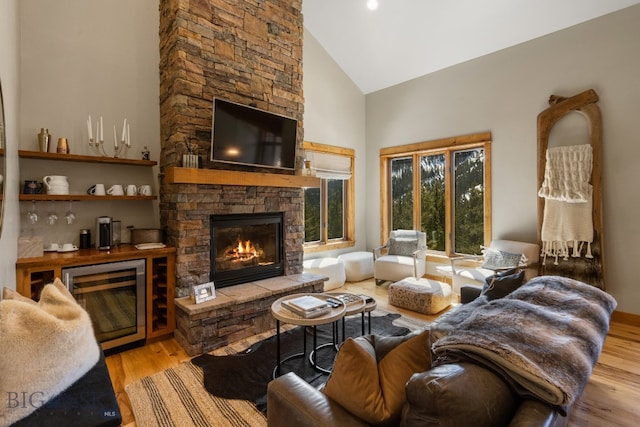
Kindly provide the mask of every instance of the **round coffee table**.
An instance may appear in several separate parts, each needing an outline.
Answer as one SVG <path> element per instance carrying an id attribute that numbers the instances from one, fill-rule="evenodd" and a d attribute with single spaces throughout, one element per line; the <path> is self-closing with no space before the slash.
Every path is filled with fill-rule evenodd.
<path id="1" fill-rule="evenodd" d="M 281 364 L 295 357 L 305 357 L 307 352 L 306 345 L 306 336 L 304 336 L 303 343 L 303 352 L 289 356 L 281 361 L 280 330 L 280 322 L 288 323 L 306 327 L 310 326 L 313 327 L 313 349 L 310 355 L 310 361 L 313 368 L 321 372 L 330 373 L 329 369 L 322 368 L 317 365 L 315 356 L 317 348 L 317 341 L 316 326 L 325 324 L 332 323 L 344 317 L 346 310 L 345 305 L 330 309 L 330 311 L 320 316 L 312 318 L 305 318 L 297 315 L 282 306 L 282 302 L 304 296 L 312 296 L 324 300 L 330 299 L 329 295 L 318 293 L 301 293 L 288 295 L 277 300 L 271 305 L 271 314 L 276 320 L 277 344 L 277 363 L 273 373 L 274 378 L 280 375 Z"/>

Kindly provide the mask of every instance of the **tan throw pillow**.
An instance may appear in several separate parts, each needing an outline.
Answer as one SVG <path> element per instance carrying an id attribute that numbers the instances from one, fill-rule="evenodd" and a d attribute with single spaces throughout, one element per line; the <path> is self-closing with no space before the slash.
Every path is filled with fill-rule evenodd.
<path id="1" fill-rule="evenodd" d="M 34 305 L 37 305 L 37 302 L 29 298 L 27 298 L 16 292 L 11 289 L 5 287 L 3 290 L 3 300 L 17 300 Z"/>
<path id="2" fill-rule="evenodd" d="M 0 407 L 0 426 L 9 425 L 25 417 L 63 391 L 80 378 L 96 364 L 100 355 L 100 349 L 95 337 L 89 315 L 75 300 L 61 281 L 57 278 L 54 283 L 44 286 L 38 303 L 5 288 L 0 306 L 0 341 L 2 348 L 0 352 L 0 395 L 3 403 Z"/>
<path id="3" fill-rule="evenodd" d="M 430 331 L 426 330 L 402 343 L 392 350 L 377 364 L 375 350 L 372 343 L 364 339 L 348 339 L 343 343 L 337 356 L 332 373 L 324 389 L 324 393 L 351 413 L 372 425 L 381 425 L 395 422 L 399 419 L 405 400 L 405 385 L 412 374 L 430 369 L 431 357 L 428 344 Z"/>

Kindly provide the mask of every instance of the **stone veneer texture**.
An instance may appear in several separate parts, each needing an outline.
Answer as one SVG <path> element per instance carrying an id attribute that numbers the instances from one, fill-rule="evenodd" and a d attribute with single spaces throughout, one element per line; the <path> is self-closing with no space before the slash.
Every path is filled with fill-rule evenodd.
<path id="1" fill-rule="evenodd" d="M 217 97 L 293 118 L 298 120 L 297 165 L 302 161 L 303 119 L 302 60 L 303 25 L 300 0 L 161 0 L 160 5 L 160 93 L 161 135 L 160 173 L 168 166 L 180 166 L 180 159 L 187 151 L 187 144 L 203 158 L 204 167 L 221 167 L 208 161 L 210 153 L 213 98 Z M 191 285 L 209 281 L 209 214 L 261 212 L 285 212 L 285 274 L 294 274 L 302 271 L 303 239 L 303 195 L 301 189 L 185 184 L 168 184 L 161 182 L 160 210 L 161 226 L 167 231 L 167 244 L 177 247 L 176 268 L 178 297 L 186 295 Z M 237 166 L 240 171 L 259 171 L 254 168 Z"/>
<path id="2" fill-rule="evenodd" d="M 167 225 L 167 242 L 177 248 L 176 276 L 177 280 L 177 296 L 186 296 L 191 286 L 209 281 L 210 265 L 210 217 L 212 213 L 221 214 L 275 212 L 284 212 L 284 275 L 296 274 L 302 272 L 302 247 L 304 240 L 303 205 L 303 190 L 294 188 L 178 184 L 169 186 L 161 196 L 161 204 L 165 207 L 161 213 L 163 223 Z"/>

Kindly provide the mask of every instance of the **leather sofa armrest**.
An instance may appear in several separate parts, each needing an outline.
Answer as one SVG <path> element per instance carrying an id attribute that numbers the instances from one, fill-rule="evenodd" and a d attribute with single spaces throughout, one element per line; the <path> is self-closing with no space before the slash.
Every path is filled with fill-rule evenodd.
<path id="1" fill-rule="evenodd" d="M 348 412 L 335 402 L 296 375 L 290 372 L 268 383 L 267 400 L 267 423 L 269 427 L 309 426 L 322 427 L 346 426 L 361 427 L 368 425 Z"/>
<path id="2" fill-rule="evenodd" d="M 482 289 L 474 286 L 469 286 L 468 285 L 460 287 L 460 301 L 463 305 L 470 302 L 473 301 L 481 295 Z"/>
<path id="3" fill-rule="evenodd" d="M 539 401 L 528 399 L 522 401 L 508 427 L 559 427 L 568 425 L 568 417 L 563 416 L 553 408 Z"/>
<path id="4" fill-rule="evenodd" d="M 423 372 L 414 374 L 406 384 L 406 401 L 402 414 L 401 427 L 426 426 L 468 425 L 471 419 L 472 424 L 479 427 L 508 425 L 518 406 L 517 399 L 507 384 L 491 372 L 478 365 L 466 363 L 440 365 Z"/>

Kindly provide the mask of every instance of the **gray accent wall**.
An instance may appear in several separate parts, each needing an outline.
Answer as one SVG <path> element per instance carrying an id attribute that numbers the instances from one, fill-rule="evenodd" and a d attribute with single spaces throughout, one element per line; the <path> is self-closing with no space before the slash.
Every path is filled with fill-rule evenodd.
<path id="1" fill-rule="evenodd" d="M 446 69 L 366 96 L 366 190 L 368 207 L 379 205 L 379 149 L 386 147 L 484 131 L 492 131 L 492 188 L 493 238 L 536 242 L 537 224 L 537 115 L 547 108 L 550 94 L 571 96 L 591 88 L 599 94 L 603 123 L 603 172 L 605 279 L 607 290 L 618 300 L 618 311 L 640 314 L 640 292 L 634 260 L 640 240 L 640 192 L 637 187 L 640 182 L 640 119 L 640 6 L 635 6 L 529 42 Z M 367 209 L 366 216 L 368 248 L 379 243 L 380 217 L 378 209 Z M 411 52 L 425 55 L 429 52 Z"/>

